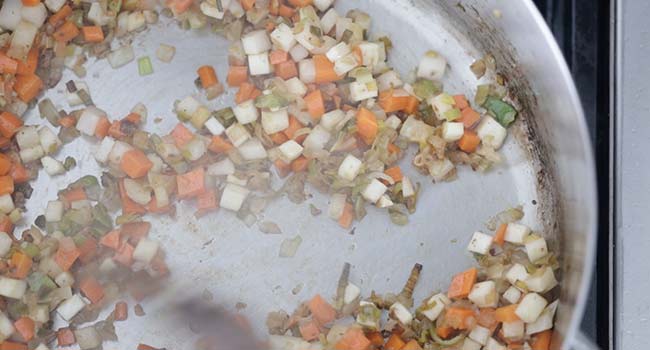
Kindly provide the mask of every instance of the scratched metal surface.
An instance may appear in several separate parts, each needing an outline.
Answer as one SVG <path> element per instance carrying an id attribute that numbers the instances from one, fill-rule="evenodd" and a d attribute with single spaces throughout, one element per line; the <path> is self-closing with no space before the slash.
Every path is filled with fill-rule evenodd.
<path id="1" fill-rule="evenodd" d="M 141 341 L 170 349 L 191 349 L 187 327 L 165 321 L 169 317 L 164 306 L 173 298 L 185 293 L 198 295 L 207 288 L 218 302 L 234 310 L 238 301 L 248 305 L 241 312 L 248 316 L 260 337 L 264 332 L 264 320 L 267 312 L 281 308 L 291 310 L 302 301 L 318 293 L 328 297 L 334 294 L 337 279 L 344 261 L 352 264 L 351 279 L 367 295 L 373 290 L 383 292 L 400 290 L 412 264 L 419 262 L 425 266 L 416 293 L 416 301 L 434 290 L 445 290 L 453 273 L 470 265 L 472 260 L 465 247 L 472 232 L 485 229 L 484 222 L 494 214 L 508 207 L 522 204 L 526 213 L 524 222 L 539 230 L 547 229 L 548 222 L 556 222 L 555 212 L 537 209 L 555 206 L 554 188 L 539 188 L 539 152 L 531 151 L 529 121 L 520 121 L 502 149 L 506 163 L 488 174 L 477 174 L 462 168 L 456 182 L 424 186 L 418 209 L 406 227 L 393 226 L 385 214 L 371 208 L 367 217 L 355 226 L 354 236 L 342 230 L 325 215 L 311 217 L 307 203 L 297 206 L 284 199 L 275 202 L 265 211 L 264 219 L 279 223 L 283 235 L 264 235 L 254 227 L 248 228 L 231 213 L 222 211 L 195 220 L 191 206 L 179 205 L 178 219 L 153 218 L 152 236 L 161 241 L 172 271 L 165 295 L 144 302 L 145 316 L 139 318 L 132 314 L 128 322 L 116 324 L 121 344 L 107 344 L 106 349 L 133 348 Z M 163 19 L 162 23 L 152 26 L 134 39 L 136 57 L 151 56 L 155 73 L 145 77 L 138 76 L 136 61 L 114 71 L 105 61 L 89 64 L 87 78 L 77 79 L 68 71 L 59 87 L 47 93 L 60 108 L 68 108 L 63 96 L 64 82 L 70 79 L 86 81 L 96 104 L 114 118 L 123 117 L 137 102 L 143 102 L 150 111 L 145 130 L 165 134 L 177 123 L 172 107 L 174 101 L 189 94 L 201 97 L 193 83 L 196 67 L 205 64 L 214 65 L 223 81 L 227 68 L 227 42 L 211 34 L 184 31 Z M 405 75 L 427 49 L 437 50 L 448 58 L 451 68 L 444 80 L 446 90 L 473 95 L 477 81 L 467 67 L 486 50 L 468 36 L 468 26 L 458 28 L 454 16 L 462 16 L 457 8 L 430 3 L 390 0 L 345 1 L 336 4 L 343 13 L 351 8 L 361 8 L 372 15 L 374 32 L 390 33 L 395 46 L 389 61 Z M 43 210 L 48 200 L 54 199 L 57 191 L 78 177 L 89 173 L 99 175 L 101 170 L 91 154 L 98 145 L 92 139 L 80 138 L 65 147 L 58 156 L 74 155 L 79 165 L 63 176 L 51 178 L 42 171 L 36 181 L 32 200 L 28 202 L 27 223 Z M 578 139 L 583 136 L 580 127 L 581 110 L 569 97 L 541 110 L 533 103 L 531 114 L 542 111 L 542 120 L 565 103 L 568 127 Z M 304 241 L 293 258 L 278 257 L 281 241 L 300 235 Z M 166 65 L 154 58 L 159 42 L 176 46 L 176 57 Z M 567 157 L 589 165 L 589 153 L 584 144 L 579 144 Z M 510 23 L 509 15 L 525 15 L 533 6 L 511 6 L 513 12 L 503 7 L 503 23 Z M 587 189 L 583 199 L 589 200 L 589 166 L 569 175 L 572 181 L 583 177 Z M 207 105 L 217 108 L 232 104 L 234 91 L 230 91 Z M 325 211 L 328 199 L 309 188 L 314 197 L 307 202 Z M 476 5 L 482 15 L 491 16 L 495 0 Z M 594 210 L 588 206 L 580 218 L 589 223 Z M 560 81 L 558 90 L 571 92 L 571 82 Z M 41 123 L 37 115 L 32 111 L 26 122 Z M 551 73 L 561 75 L 561 63 L 556 62 Z M 556 230 L 547 230 L 554 241 L 560 241 Z M 590 228 L 586 226 L 578 233 L 588 238 Z M 548 96 L 535 96 L 539 104 L 547 102 Z M 414 174 L 417 180 L 426 184 L 428 180 Z M 578 261 L 583 262 L 589 254 L 583 252 Z M 163 117 L 162 123 L 153 123 L 154 117 Z M 566 312 L 571 319 L 573 310 L 571 306 Z M 538 44 L 549 45 L 546 37 Z M 587 266 L 578 266 L 581 274 Z"/>

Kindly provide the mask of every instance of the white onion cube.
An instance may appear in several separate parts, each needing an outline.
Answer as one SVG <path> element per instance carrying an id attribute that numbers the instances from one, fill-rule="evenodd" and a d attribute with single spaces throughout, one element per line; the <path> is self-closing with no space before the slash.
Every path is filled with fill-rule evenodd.
<path id="1" fill-rule="evenodd" d="M 22 280 L 14 279 L 6 277 L 0 277 L 0 295 L 8 298 L 15 299 L 20 299 L 24 296 L 27 286 L 26 281 Z"/>
<path id="2" fill-rule="evenodd" d="M 367 200 L 372 203 L 376 203 L 382 195 L 386 192 L 387 188 L 383 183 L 376 179 L 372 179 L 371 181 L 362 192 L 362 196 Z"/>
<path id="3" fill-rule="evenodd" d="M 308 90 L 306 85 L 297 77 L 294 77 L 284 82 L 288 91 L 292 94 L 297 95 L 302 97 L 306 94 Z"/>
<path id="4" fill-rule="evenodd" d="M 249 55 L 248 60 L 250 75 L 253 76 L 264 75 L 272 73 L 272 67 L 270 63 L 268 53 L 260 53 L 262 54 Z"/>
<path id="5" fill-rule="evenodd" d="M 64 205 L 62 201 L 55 200 L 57 201 L 52 201 L 48 202 L 45 212 L 45 216 L 46 222 L 56 222 L 61 221 L 64 210 Z"/>
<path id="6" fill-rule="evenodd" d="M 322 150 L 330 139 L 331 135 L 326 129 L 319 125 L 318 125 L 312 129 L 312 130 L 308 135 L 303 142 L 303 146 L 306 150 L 315 151 Z"/>
<path id="7" fill-rule="evenodd" d="M 344 292 L 344 296 L 343 300 L 345 304 L 349 304 L 356 300 L 359 297 L 360 293 L 360 288 L 352 283 L 348 283 L 346 287 Z"/>
<path id="8" fill-rule="evenodd" d="M 7 214 L 11 213 L 15 208 L 14 204 L 13 199 L 10 194 L 5 194 L 0 196 L 0 212 Z"/>
<path id="9" fill-rule="evenodd" d="M 535 236 L 530 235 L 525 241 L 525 246 L 528 257 L 531 262 L 535 262 L 540 259 L 544 257 L 548 254 L 548 249 L 546 241 L 543 237 Z"/>
<path id="10" fill-rule="evenodd" d="M 207 167 L 207 174 L 214 176 L 220 176 L 231 175 L 235 173 L 235 166 L 233 162 L 228 158 L 226 158 L 213 164 Z"/>
<path id="11" fill-rule="evenodd" d="M 45 156 L 41 158 L 41 163 L 44 169 L 48 174 L 48 175 L 53 176 L 65 173 L 65 169 L 62 162 L 59 161 L 50 156 Z"/>
<path id="12" fill-rule="evenodd" d="M 444 122 L 442 128 L 442 135 L 443 139 L 447 142 L 454 142 L 460 140 L 464 133 L 464 127 L 463 123 L 457 122 Z"/>
<path id="13" fill-rule="evenodd" d="M 158 242 L 145 237 L 140 239 L 133 252 L 133 256 L 134 260 L 142 262 L 147 264 L 150 263 L 157 253 L 158 252 L 159 244 Z"/>
<path id="14" fill-rule="evenodd" d="M 339 123 L 345 119 L 346 115 L 341 109 L 337 109 L 326 113 L 321 116 L 320 124 L 329 131 L 337 131 Z"/>
<path id="15" fill-rule="evenodd" d="M 256 138 L 252 138 L 243 144 L 238 147 L 238 150 L 241 156 L 246 160 L 259 160 L 267 158 L 268 155 L 265 149 L 260 140 Z"/>
<path id="16" fill-rule="evenodd" d="M 520 299 L 522 294 L 520 290 L 512 286 L 510 286 L 503 294 L 503 298 L 507 301 L 512 304 L 514 304 L 518 303 L 519 299 Z"/>
<path id="17" fill-rule="evenodd" d="M 22 126 L 17 132 L 15 136 L 16 137 L 16 141 L 20 149 L 26 148 L 30 148 L 39 145 L 39 138 L 36 126 Z"/>
<path id="18" fill-rule="evenodd" d="M 284 130 L 289 127 L 289 117 L 287 109 L 281 109 L 277 111 L 262 110 L 261 120 L 262 126 L 264 130 L 267 134 L 273 134 Z"/>
<path id="19" fill-rule="evenodd" d="M 224 126 L 215 118 L 211 117 L 204 123 L 204 127 L 213 135 L 217 136 L 222 134 L 225 130 Z"/>
<path id="20" fill-rule="evenodd" d="M 487 328 L 483 327 L 479 325 L 476 325 L 470 332 L 468 336 L 471 339 L 482 345 L 486 345 L 489 338 L 491 334 L 491 331 Z"/>
<path id="21" fill-rule="evenodd" d="M 242 36 L 241 40 L 244 51 L 247 55 L 252 55 L 264 53 L 272 49 L 272 45 L 266 30 L 258 30 L 252 31 Z"/>
<path id="22" fill-rule="evenodd" d="M 463 342 L 463 344 L 460 350 L 480 350 L 481 348 L 481 344 L 469 338 L 466 338 L 462 340 Z"/>
<path id="23" fill-rule="evenodd" d="M 272 41 L 275 46 L 283 51 L 288 52 L 295 46 L 296 42 L 293 33 L 292 29 L 284 23 L 280 23 L 270 35 Z"/>
<path id="24" fill-rule="evenodd" d="M 38 130 L 38 134 L 41 146 L 47 155 L 56 152 L 62 143 L 58 136 L 47 126 L 43 126 Z"/>
<path id="25" fill-rule="evenodd" d="M 483 144 L 493 148 L 494 149 L 498 149 L 502 146 L 505 139 L 507 135 L 507 130 L 499 123 L 490 116 L 484 116 L 479 124 L 476 129 L 477 134 L 481 140 Z"/>
<path id="26" fill-rule="evenodd" d="M 446 59 L 437 53 L 433 51 L 428 51 L 421 60 L 418 67 L 417 72 L 417 77 L 435 80 L 440 80 L 444 75 L 446 68 L 447 63 Z"/>
<path id="27" fill-rule="evenodd" d="M 12 238 L 6 233 L 4 232 L 0 232 L 0 257 L 4 257 L 11 249 L 11 246 L 13 242 Z"/>
<path id="28" fill-rule="evenodd" d="M 524 281 L 528 278 L 529 274 L 524 266 L 518 263 L 516 263 L 509 269 L 505 276 L 508 281 L 512 284 L 515 285 L 517 281 Z"/>
<path id="29" fill-rule="evenodd" d="M 513 340 L 518 340 L 523 338 L 525 331 L 525 327 L 524 322 L 520 321 L 508 322 L 503 322 L 502 325 L 503 337 Z"/>
<path id="30" fill-rule="evenodd" d="M 493 237 L 478 231 L 473 234 L 467 249 L 471 252 L 479 254 L 484 255 L 488 254 L 491 247 L 493 241 Z"/>
<path id="31" fill-rule="evenodd" d="M 343 179 L 349 181 L 353 181 L 359 173 L 363 164 L 361 160 L 350 154 L 348 154 L 341 163 L 338 170 L 338 176 Z"/>
<path id="32" fill-rule="evenodd" d="M 483 350 L 507 350 L 506 346 L 505 346 L 500 343 L 495 339 L 491 337 L 490 337 L 487 342 L 486 345 Z"/>
<path id="33" fill-rule="evenodd" d="M 80 294 L 76 293 L 70 298 L 62 302 L 57 308 L 57 312 L 65 321 L 69 321 L 85 307 L 87 303 L 83 299 Z"/>
<path id="34" fill-rule="evenodd" d="M 411 323 L 413 319 L 413 315 L 411 313 L 402 303 L 396 302 L 391 306 L 389 310 L 390 316 L 394 319 L 398 321 L 403 325 L 407 326 Z"/>
<path id="35" fill-rule="evenodd" d="M 515 314 L 523 321 L 527 323 L 531 323 L 536 321 L 541 314 L 548 303 L 543 297 L 536 293 L 527 293 L 523 298 L 516 309 Z"/>
<path id="36" fill-rule="evenodd" d="M 547 330 L 552 329 L 554 324 L 553 319 L 558 306 L 559 301 L 557 300 L 547 306 L 542 313 L 535 322 L 526 325 L 526 334 L 535 334 Z"/>
<path id="37" fill-rule="evenodd" d="M 535 273 L 529 275 L 524 281 L 528 290 L 539 293 L 544 293 L 555 287 L 558 283 L 557 279 L 556 279 L 552 268 L 547 266 L 539 269 L 534 272 Z"/>
<path id="38" fill-rule="evenodd" d="M 99 148 L 95 152 L 95 158 L 98 162 L 102 163 L 106 163 L 109 159 L 109 155 L 111 152 L 116 142 L 116 140 L 111 137 L 107 136 L 108 137 L 104 137 L 100 143 Z"/>
<path id="39" fill-rule="evenodd" d="M 21 149 L 19 153 L 19 155 L 23 163 L 28 163 L 39 159 L 44 156 L 45 153 L 43 149 L 40 145 L 36 145 L 36 146 L 29 148 Z"/>
<path id="40" fill-rule="evenodd" d="M 496 289 L 496 285 L 493 281 L 489 280 L 483 282 L 475 283 L 470 292 L 467 298 L 479 307 L 496 307 L 498 303 L 498 295 Z"/>
<path id="41" fill-rule="evenodd" d="M 259 113 L 257 107 L 256 108 L 252 99 L 244 102 L 234 107 L 233 111 L 238 122 L 243 125 L 256 121 L 259 117 Z"/>
<path id="42" fill-rule="evenodd" d="M 249 190 L 241 186 L 229 183 L 225 187 L 222 195 L 220 201 L 220 207 L 230 210 L 234 211 L 238 211 L 242 205 L 249 193 Z"/>
<path id="43" fill-rule="evenodd" d="M 439 316 L 444 309 L 446 305 L 450 305 L 451 301 L 445 294 L 440 293 L 433 296 L 427 301 L 422 314 L 430 320 L 435 321 Z"/>
<path id="44" fill-rule="evenodd" d="M 245 142 L 251 138 L 251 136 L 247 129 L 242 125 L 238 123 L 235 123 L 228 127 L 225 132 L 233 146 L 238 147 L 245 143 Z"/>
<path id="45" fill-rule="evenodd" d="M 285 142 L 281 145 L 278 148 L 282 154 L 282 158 L 285 162 L 289 163 L 297 158 L 302 154 L 303 148 L 302 146 L 293 140 L 290 140 Z"/>
<path id="46" fill-rule="evenodd" d="M 523 244 L 525 239 L 530 233 L 530 228 L 525 225 L 516 223 L 508 223 L 504 237 L 505 241 L 516 244 Z"/>
<path id="47" fill-rule="evenodd" d="M 91 106 L 88 107 L 82 112 L 76 125 L 76 127 L 81 133 L 89 136 L 93 136 L 100 119 L 106 116 L 105 112 L 95 107 Z"/>

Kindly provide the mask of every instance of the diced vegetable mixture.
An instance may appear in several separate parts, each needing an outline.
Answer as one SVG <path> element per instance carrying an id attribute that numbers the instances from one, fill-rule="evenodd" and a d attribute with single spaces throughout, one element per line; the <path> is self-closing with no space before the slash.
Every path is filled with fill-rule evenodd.
<path id="1" fill-rule="evenodd" d="M 484 172 L 502 160 L 498 153 L 518 112 L 507 100 L 503 79 L 479 86 L 473 100 L 458 92 L 445 91 L 443 83 L 448 63 L 441 53 L 427 50 L 411 74 L 403 76 L 389 65 L 390 38 L 370 33 L 371 16 L 356 9 L 343 14 L 333 8 L 333 0 L 170 0 L 161 5 L 155 1 L 113 0 L 86 2 L 59 0 L 4 0 L 0 9 L 0 150 L 0 349 L 40 349 L 77 344 L 83 349 L 99 348 L 104 340 L 116 340 L 113 323 L 128 318 L 128 305 L 117 298 L 127 291 L 138 301 L 150 294 L 169 273 L 160 244 L 148 236 L 151 225 L 143 219 L 148 215 L 174 215 L 179 200 L 195 206 L 197 218 L 225 208 L 250 227 L 270 201 L 285 194 L 292 202 L 304 203 L 306 184 L 330 196 L 327 216 L 347 230 L 364 217 L 370 204 L 384 210 L 395 224 L 405 225 L 416 207 L 420 186 L 411 168 L 438 183 L 454 179 L 459 165 Z M 433 349 L 444 347 L 493 350 L 511 348 L 547 349 L 557 301 L 550 303 L 556 264 L 543 238 L 522 225 L 507 221 L 493 236 L 476 232 L 469 246 L 481 265 L 454 276 L 447 293 L 433 295 L 414 311 L 412 296 L 422 265 L 416 265 L 402 293 L 361 299 L 359 288 L 348 282 L 349 266 L 344 271 L 334 304 L 317 295 L 290 317 L 279 312 L 269 319 L 272 349 Z M 193 79 L 206 100 L 213 100 L 229 88 L 237 90 L 232 106 L 214 110 L 189 94 L 172 103 L 179 124 L 161 136 L 142 129 L 148 114 L 145 104 L 137 104 L 126 116 L 110 116 L 93 102 L 89 87 L 83 81 L 87 57 L 106 58 L 113 69 L 136 62 L 136 53 L 126 39 L 159 20 L 159 13 L 189 29 L 209 28 L 230 40 L 228 75 L 220 79 L 211 65 L 196 67 Z M 42 167 L 49 176 L 58 176 L 76 165 L 75 158 L 57 159 L 59 149 L 82 134 L 98 144 L 93 158 L 107 169 L 101 177 L 84 176 L 60 192 L 29 229 L 14 233 L 32 191 L 29 183 Z M 137 69 L 141 76 L 155 74 L 156 66 L 172 62 L 176 48 L 161 43 L 153 59 L 148 56 L 137 57 Z M 64 69 L 70 69 L 79 79 L 65 83 L 65 97 L 71 110 L 59 110 L 51 99 L 38 99 L 42 92 L 59 84 Z M 49 125 L 24 125 L 22 117 L 34 105 Z M 478 77 L 497 68 L 488 55 L 470 67 Z M 52 329 L 53 311 L 70 324 L 66 328 Z M 281 233 L 271 221 L 258 224 L 265 233 Z M 96 321 L 99 311 L 115 304 L 109 319 Z M 271 186 L 273 177 L 285 179 L 280 189 Z M 404 159 L 409 146 L 418 150 L 412 159 Z M 391 319 L 383 323 L 381 310 L 387 310 Z M 138 349 L 154 348 L 141 343 Z"/>

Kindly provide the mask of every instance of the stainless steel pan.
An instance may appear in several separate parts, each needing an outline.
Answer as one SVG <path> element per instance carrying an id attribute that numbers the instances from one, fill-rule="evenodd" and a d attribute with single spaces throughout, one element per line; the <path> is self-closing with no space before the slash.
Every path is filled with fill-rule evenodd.
<path id="1" fill-rule="evenodd" d="M 417 212 L 406 227 L 393 226 L 386 216 L 372 211 L 356 228 L 353 235 L 344 232 L 324 216 L 311 217 L 308 205 L 294 205 L 284 199 L 274 203 L 265 213 L 265 220 L 272 220 L 280 225 L 283 235 L 263 235 L 255 226 L 248 228 L 231 213 L 221 212 L 195 220 L 191 209 L 180 205 L 178 219 L 154 219 L 152 232 L 163 244 L 173 272 L 167 295 L 213 292 L 222 304 L 233 309 L 238 301 L 248 305 L 241 311 L 249 316 L 259 334 L 264 334 L 263 320 L 269 311 L 280 308 L 291 309 L 317 292 L 332 296 L 343 261 L 352 263 L 351 279 L 368 295 L 371 290 L 394 291 L 400 288 L 414 262 L 425 265 L 415 299 L 436 289 L 445 290 L 453 273 L 472 264 L 464 248 L 472 231 L 481 230 L 492 215 L 510 206 L 522 204 L 526 213 L 524 221 L 547 237 L 562 259 L 562 286 L 553 349 L 568 348 L 575 337 L 585 303 L 596 240 L 596 198 L 594 166 L 581 106 L 567 67 L 549 31 L 531 1 L 466 0 L 462 1 L 388 0 L 339 0 L 337 5 L 343 12 L 356 7 L 372 14 L 373 32 L 390 33 L 395 47 L 390 56 L 391 62 L 405 75 L 428 48 L 441 52 L 451 64 L 444 82 L 447 90 L 474 95 L 477 81 L 468 68 L 471 62 L 489 52 L 496 56 L 499 70 L 508 80 L 512 96 L 522 111 L 503 149 L 507 164 L 483 175 L 464 168 L 455 182 L 425 186 Z M 105 61 L 89 65 L 86 81 L 95 102 L 115 118 L 126 115 L 132 106 L 143 101 L 150 110 L 146 130 L 165 133 L 177 122 L 172 110 L 172 102 L 189 94 L 198 94 L 193 84 L 196 66 L 212 63 L 223 79 L 227 69 L 227 42 L 212 34 L 183 31 L 177 25 L 163 21 L 135 38 L 136 57 L 154 55 L 159 42 L 177 46 L 176 58 L 168 65 L 153 59 L 155 74 L 140 78 L 134 63 L 113 71 Z M 182 326 L 157 321 L 165 317 L 162 297 L 143 303 L 147 315 L 117 326 L 122 348 L 134 348 L 140 341 L 173 349 L 191 349 Z M 45 207 L 47 201 L 55 198 L 56 192 L 81 175 L 101 173 L 90 152 L 97 146 L 82 137 L 64 148 L 64 153 L 76 156 L 79 166 L 64 176 L 51 179 L 42 172 L 35 185 L 34 198 L 28 203 L 28 222 Z M 278 258 L 281 241 L 299 235 L 303 241 L 294 258 Z M 69 71 L 58 87 L 47 95 L 67 108 L 63 98 L 64 82 L 74 78 Z M 324 210 L 328 201 L 314 190 L 310 202 Z M 232 103 L 233 91 L 209 104 L 215 107 Z M 32 111 L 26 122 L 38 123 L 38 116 Z M 163 122 L 155 123 L 154 117 L 163 117 Z"/>

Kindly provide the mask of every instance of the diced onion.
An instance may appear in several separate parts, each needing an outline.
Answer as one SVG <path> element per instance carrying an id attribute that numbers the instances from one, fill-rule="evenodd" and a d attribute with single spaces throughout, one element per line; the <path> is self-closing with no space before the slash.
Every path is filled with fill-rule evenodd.
<path id="1" fill-rule="evenodd" d="M 135 202 L 141 205 L 145 205 L 149 203 L 151 199 L 151 190 L 147 188 L 143 185 L 137 181 L 129 178 L 124 178 L 124 186 L 127 196 Z"/>

